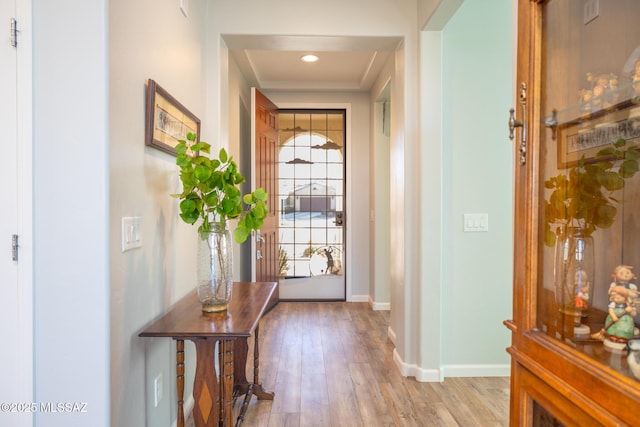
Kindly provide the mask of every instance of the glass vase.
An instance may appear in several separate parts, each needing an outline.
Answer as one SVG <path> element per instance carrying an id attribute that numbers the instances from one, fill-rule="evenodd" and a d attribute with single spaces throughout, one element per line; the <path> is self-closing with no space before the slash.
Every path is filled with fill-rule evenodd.
<path id="1" fill-rule="evenodd" d="M 564 234 L 557 236 L 555 252 L 554 274 L 555 296 L 559 309 L 563 313 L 574 318 L 574 335 L 578 336 L 589 335 L 589 327 L 581 322 L 586 316 L 591 303 L 593 291 L 592 282 L 594 275 L 594 246 L 592 237 L 584 235 L 581 228 L 569 227 Z"/>
<path id="2" fill-rule="evenodd" d="M 215 222 L 210 232 L 200 232 L 198 243 L 198 273 L 197 277 L 198 283 L 197 291 L 199 300 L 202 305 L 202 312 L 221 312 L 226 311 L 232 292 L 232 244 L 229 230 Z"/>

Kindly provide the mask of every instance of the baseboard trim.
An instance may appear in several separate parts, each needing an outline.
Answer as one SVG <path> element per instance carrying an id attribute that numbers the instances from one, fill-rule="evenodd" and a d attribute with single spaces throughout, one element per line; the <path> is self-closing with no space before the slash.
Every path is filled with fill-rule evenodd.
<path id="1" fill-rule="evenodd" d="M 393 360 L 399 371 L 402 376 L 407 377 L 413 376 L 419 382 L 442 382 L 447 377 L 510 377 L 510 364 L 497 364 L 493 365 L 489 364 L 449 365 L 444 365 L 438 369 L 424 369 L 417 365 L 405 363 L 395 348 L 393 349 Z M 391 328 L 388 328 L 388 334 L 390 339 L 395 337 Z"/>
<path id="2" fill-rule="evenodd" d="M 407 377 L 414 376 L 417 382 L 442 382 L 443 378 L 442 371 L 438 369 L 423 369 L 414 364 L 408 364 L 402 361 L 402 359 L 395 348 L 393 351 L 393 359 L 402 376 Z"/>
<path id="3" fill-rule="evenodd" d="M 369 302 L 369 296 L 367 295 L 352 295 L 348 298 L 348 302 Z"/>
<path id="4" fill-rule="evenodd" d="M 387 331 L 387 335 L 390 341 L 395 345 L 396 343 L 396 335 L 394 331 L 391 326 L 389 326 Z"/>
<path id="5" fill-rule="evenodd" d="M 505 364 L 485 365 L 479 364 L 477 365 L 444 365 L 442 369 L 444 373 L 444 377 L 506 377 L 510 376 L 510 364 Z"/>
<path id="6" fill-rule="evenodd" d="M 390 303 L 382 303 L 373 301 L 373 299 L 369 297 L 368 302 L 373 311 L 389 311 L 390 309 Z"/>

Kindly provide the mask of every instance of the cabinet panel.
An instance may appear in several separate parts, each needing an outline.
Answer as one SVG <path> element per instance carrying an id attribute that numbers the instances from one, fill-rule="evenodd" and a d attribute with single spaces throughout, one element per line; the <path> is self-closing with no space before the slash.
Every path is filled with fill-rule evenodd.
<path id="1" fill-rule="evenodd" d="M 597 1 L 548 1 L 541 6 L 540 34 L 540 65 L 539 122 L 533 125 L 539 127 L 539 160 L 538 249 L 539 264 L 537 297 L 538 303 L 537 328 L 558 339 L 591 354 L 599 361 L 606 359 L 589 350 L 601 343 L 611 351 L 624 351 L 626 341 L 640 333 L 637 327 L 639 299 L 634 267 L 640 267 L 640 246 L 637 232 L 640 204 L 640 174 L 638 170 L 640 131 L 640 56 L 640 1 L 601 0 Z M 599 5 L 597 17 L 587 22 L 590 14 L 594 4 Z M 623 363 L 621 372 L 628 373 Z"/>
<path id="2" fill-rule="evenodd" d="M 507 323 L 512 331 L 512 424 L 525 425 L 537 417 L 572 424 L 562 411 L 577 410 L 591 424 L 631 424 L 640 410 L 640 372 L 634 373 L 635 362 L 640 366 L 640 298 L 636 273 L 640 268 L 640 22 L 640 3 L 636 0 L 518 0 L 518 98 L 515 103 L 516 117 L 523 125 L 516 129 L 514 156 L 516 164 L 514 294 L 514 321 Z"/>

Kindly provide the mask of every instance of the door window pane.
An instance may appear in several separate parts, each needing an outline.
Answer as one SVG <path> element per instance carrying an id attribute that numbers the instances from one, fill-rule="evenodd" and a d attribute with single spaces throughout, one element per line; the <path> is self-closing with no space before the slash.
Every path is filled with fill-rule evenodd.
<path id="1" fill-rule="evenodd" d="M 310 111 L 280 112 L 279 190 L 281 258 L 285 277 L 303 277 L 328 274 L 341 275 L 343 262 L 343 223 L 336 221 L 336 216 L 343 218 L 344 204 L 344 133 L 345 111 Z"/>

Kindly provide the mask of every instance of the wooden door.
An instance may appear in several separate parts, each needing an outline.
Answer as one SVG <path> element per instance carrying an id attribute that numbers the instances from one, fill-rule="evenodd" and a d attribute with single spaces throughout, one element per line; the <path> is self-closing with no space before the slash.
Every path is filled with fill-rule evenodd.
<path id="1" fill-rule="evenodd" d="M 277 163 L 278 155 L 278 107 L 258 90 L 253 87 L 252 92 L 252 107 L 253 112 L 252 123 L 254 140 L 253 144 L 254 150 L 254 162 L 255 168 L 253 176 L 254 188 L 263 187 L 268 195 L 268 204 L 269 212 L 260 231 L 256 235 L 255 244 L 254 269 L 255 275 L 254 280 L 259 281 L 277 282 L 279 277 L 278 264 L 279 245 L 278 240 L 278 167 Z M 271 308 L 279 300 L 278 289 L 277 287 L 267 307 Z"/>

